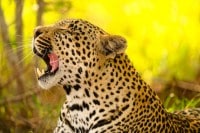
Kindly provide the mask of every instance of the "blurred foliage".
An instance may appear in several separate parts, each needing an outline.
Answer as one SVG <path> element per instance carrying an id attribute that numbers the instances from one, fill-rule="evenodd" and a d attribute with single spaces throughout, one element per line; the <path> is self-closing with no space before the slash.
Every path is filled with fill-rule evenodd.
<path id="1" fill-rule="evenodd" d="M 178 80 L 193 81 L 198 84 L 200 83 L 200 34 L 200 0 L 166 0 L 162 1 L 148 0 L 120 0 L 116 1 L 112 0 L 55 0 L 44 0 L 44 11 L 42 15 L 42 25 L 53 24 L 61 19 L 70 18 L 81 18 L 89 21 L 102 28 L 109 33 L 116 34 L 123 36 L 127 39 L 128 43 L 127 53 L 133 62 L 136 68 L 147 82 L 151 84 L 155 81 L 161 81 L 169 82 L 174 79 Z M 0 105 L 0 131 L 13 132 L 19 132 L 23 129 L 24 131 L 43 132 L 50 132 L 55 125 L 64 96 L 61 92 L 55 96 L 57 89 L 53 89 L 46 92 L 40 92 L 23 99 L 23 101 L 11 103 L 5 103 L 5 105 Z M 36 79 L 34 73 L 34 66 L 33 55 L 31 51 L 31 42 L 34 30 L 37 20 L 36 14 L 38 14 L 39 6 L 36 0 L 24 0 L 22 19 L 23 19 L 23 45 L 19 46 L 15 36 L 22 36 L 22 35 L 15 35 L 15 0 L 0 0 L 0 5 L 3 10 L 9 32 L 11 51 L 15 52 L 19 49 L 23 49 L 25 57 L 19 60 L 17 65 L 25 64 L 25 67 L 20 75 L 23 77 L 26 92 L 32 91 L 38 88 Z M 3 46 L 2 38 L 0 36 L 0 102 L 4 103 L 6 99 L 12 98 L 18 95 L 19 88 L 17 86 L 13 72 L 16 68 L 9 67 L 6 56 L 9 52 L 6 53 Z M 168 96 L 165 105 L 170 110 L 181 109 L 188 105 L 184 103 L 190 104 L 190 100 L 185 100 Z M 193 106 L 196 106 L 199 101 L 195 100 Z M 40 125 L 40 130 L 36 130 L 38 125 Z"/>
<path id="2" fill-rule="evenodd" d="M 199 106 L 200 100 L 199 95 L 198 95 L 192 99 L 184 98 L 180 98 L 175 95 L 173 94 L 175 93 L 171 93 L 166 99 L 164 103 L 164 105 L 167 109 L 168 111 L 173 112 L 175 110 L 181 110 L 189 108 L 193 108 L 197 106 Z"/>
<path id="3" fill-rule="evenodd" d="M 84 0 L 86 1 L 76 0 L 72 1 L 68 0 L 45 0 L 45 12 L 43 16 L 43 24 L 51 24 L 61 19 L 70 18 L 83 18 L 101 27 L 110 33 L 123 35 L 128 41 L 128 47 L 127 52 L 133 61 L 137 69 L 143 74 L 145 79 L 149 81 L 154 77 L 158 75 L 163 75 L 167 79 L 173 76 L 179 79 L 192 80 L 199 69 L 200 54 L 199 50 L 200 46 L 200 2 L 199 0 L 188 0 L 184 1 L 174 0 L 159 1 L 145 0 L 129 0 L 109 1 L 101 0 L 97 1 L 91 0 Z M 32 35 L 33 31 L 35 27 L 36 19 L 35 15 L 38 8 L 36 1 L 28 1 L 26 0 L 23 13 L 25 41 L 29 46 Z M 14 20 L 14 2 L 11 0 L 1 2 L 5 13 L 6 13 L 6 18 L 9 25 L 10 33 L 10 37 L 14 36 L 14 28 L 13 24 Z"/>

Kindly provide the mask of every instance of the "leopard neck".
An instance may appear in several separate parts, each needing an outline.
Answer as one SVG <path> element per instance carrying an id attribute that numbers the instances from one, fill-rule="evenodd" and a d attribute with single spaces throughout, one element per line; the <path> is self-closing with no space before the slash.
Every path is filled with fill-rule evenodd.
<path id="1" fill-rule="evenodd" d="M 82 72 L 82 76 L 76 78 L 78 79 L 75 85 L 65 85 L 64 88 L 67 94 L 67 100 L 69 104 L 77 104 L 81 105 L 86 104 L 99 110 L 103 108 L 110 108 L 110 110 L 119 110 L 116 112 L 126 111 L 131 112 L 133 118 L 143 118 L 143 114 L 149 114 L 145 112 L 150 112 L 157 112 L 153 114 L 165 116 L 164 114 L 168 115 L 167 114 L 160 100 L 153 90 L 144 82 L 137 72 L 128 58 L 126 54 L 122 54 L 113 59 L 109 59 L 104 63 L 103 67 L 96 69 L 89 69 Z"/>

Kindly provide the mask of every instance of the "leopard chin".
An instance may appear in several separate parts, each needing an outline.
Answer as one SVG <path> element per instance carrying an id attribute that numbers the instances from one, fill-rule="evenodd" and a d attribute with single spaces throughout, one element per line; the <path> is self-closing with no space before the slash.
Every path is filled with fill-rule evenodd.
<path id="1" fill-rule="evenodd" d="M 57 72 L 53 74 L 44 73 L 44 75 L 39 69 L 38 67 L 36 70 L 36 72 L 38 76 L 38 83 L 41 88 L 46 90 L 52 88 L 52 87 L 58 85 L 54 83 L 58 83 L 61 77 L 58 75 L 60 75 L 60 71 L 59 69 L 55 71 Z M 40 76 L 38 75 L 43 74 Z M 44 71 L 43 69 L 42 71 Z"/>

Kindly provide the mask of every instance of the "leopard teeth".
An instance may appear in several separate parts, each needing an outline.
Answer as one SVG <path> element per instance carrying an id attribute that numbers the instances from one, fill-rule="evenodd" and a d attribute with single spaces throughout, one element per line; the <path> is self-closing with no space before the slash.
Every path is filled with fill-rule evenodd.
<path id="1" fill-rule="evenodd" d="M 38 77 L 40 77 L 44 74 L 45 74 L 44 68 L 43 70 L 42 68 L 41 72 L 39 68 L 36 68 L 36 70 Z"/>

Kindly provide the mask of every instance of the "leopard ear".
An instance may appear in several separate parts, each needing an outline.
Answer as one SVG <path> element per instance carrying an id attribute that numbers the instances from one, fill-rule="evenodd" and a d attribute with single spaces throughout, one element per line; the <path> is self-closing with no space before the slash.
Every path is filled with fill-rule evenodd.
<path id="1" fill-rule="evenodd" d="M 101 53 L 109 58 L 113 58 L 118 54 L 124 53 L 127 46 L 126 41 L 123 37 L 116 35 L 103 35 L 101 36 L 100 37 L 100 49 L 99 49 Z"/>

